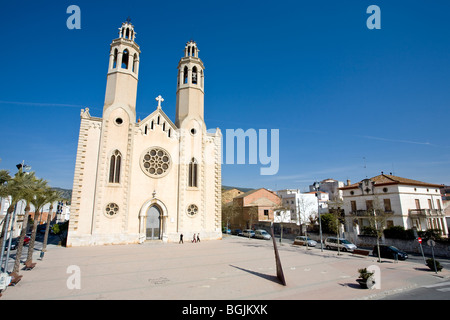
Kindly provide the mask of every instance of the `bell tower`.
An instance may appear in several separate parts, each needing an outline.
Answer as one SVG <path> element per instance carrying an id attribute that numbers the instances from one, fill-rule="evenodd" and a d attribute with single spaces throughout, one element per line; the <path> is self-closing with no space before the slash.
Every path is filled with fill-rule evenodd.
<path id="1" fill-rule="evenodd" d="M 179 129 L 186 118 L 194 119 L 203 123 L 204 121 L 204 64 L 198 56 L 199 50 L 196 43 L 192 40 L 186 43 L 184 53 L 184 57 L 181 58 L 178 65 L 178 75 L 176 101 L 176 119 L 175 124 Z"/>
<path id="2" fill-rule="evenodd" d="M 107 76 L 107 82 L 103 112 L 104 116 L 118 107 L 126 110 L 132 122 L 136 122 L 136 111 L 135 113 L 137 90 L 140 49 L 135 41 L 136 35 L 134 27 L 128 18 L 119 29 L 119 37 L 113 40 L 110 46 L 110 54 L 108 71 Z"/>

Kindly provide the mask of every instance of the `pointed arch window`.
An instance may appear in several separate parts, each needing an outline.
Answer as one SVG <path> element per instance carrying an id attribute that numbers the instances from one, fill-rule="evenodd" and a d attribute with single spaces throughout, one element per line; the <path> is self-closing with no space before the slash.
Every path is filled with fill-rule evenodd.
<path id="1" fill-rule="evenodd" d="M 109 181 L 111 183 L 120 183 L 120 179 L 121 161 L 121 153 L 117 150 L 115 150 L 111 157 L 110 162 Z"/>
<path id="2" fill-rule="evenodd" d="M 132 72 L 136 72 L 137 66 L 137 54 L 135 53 L 133 57 L 133 59 Z"/>
<path id="3" fill-rule="evenodd" d="M 184 68 L 183 74 L 184 73 L 183 75 L 184 77 L 183 83 L 186 84 L 188 83 L 188 68 L 186 65 Z"/>
<path id="4" fill-rule="evenodd" d="M 126 69 L 128 69 L 129 56 L 129 52 L 126 48 L 123 52 L 121 68 Z"/>
<path id="5" fill-rule="evenodd" d="M 113 63 L 113 68 L 116 68 L 117 67 L 117 63 L 118 51 L 117 49 L 114 50 Z"/>
<path id="6" fill-rule="evenodd" d="M 194 66 L 192 72 L 192 82 L 193 84 L 197 84 L 197 80 L 198 76 L 197 68 L 198 67 Z"/>
<path id="7" fill-rule="evenodd" d="M 198 164 L 195 158 L 192 158 L 190 163 L 189 164 L 189 175 L 188 186 L 191 187 L 197 187 L 198 185 L 197 180 L 198 182 Z"/>

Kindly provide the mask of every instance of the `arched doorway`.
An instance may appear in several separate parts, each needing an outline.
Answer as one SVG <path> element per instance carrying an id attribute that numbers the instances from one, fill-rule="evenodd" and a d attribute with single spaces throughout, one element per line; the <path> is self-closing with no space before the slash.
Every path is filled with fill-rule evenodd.
<path id="1" fill-rule="evenodd" d="M 155 240 L 160 239 L 161 219 L 161 211 L 158 206 L 154 205 L 153 205 L 148 208 L 146 216 L 147 216 L 146 221 L 146 239 L 149 240 Z"/>

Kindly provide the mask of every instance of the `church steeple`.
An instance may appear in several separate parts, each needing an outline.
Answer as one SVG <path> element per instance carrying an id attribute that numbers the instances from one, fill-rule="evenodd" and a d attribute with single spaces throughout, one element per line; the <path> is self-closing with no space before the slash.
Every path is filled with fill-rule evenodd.
<path id="1" fill-rule="evenodd" d="M 128 18 L 119 29 L 119 37 L 113 40 L 110 46 L 110 52 L 105 101 L 103 112 L 105 113 L 107 109 L 115 105 L 119 107 L 127 108 L 131 112 L 130 116 L 134 117 L 132 121 L 135 121 L 135 109 L 139 68 L 140 47 L 135 43 L 136 33 L 133 26 Z"/>
<path id="2" fill-rule="evenodd" d="M 177 127 L 180 127 L 184 119 L 188 118 L 193 118 L 197 120 L 203 121 L 204 113 L 204 64 L 198 56 L 199 50 L 195 41 L 191 40 L 185 44 L 184 55 L 180 60 L 178 67 L 177 95 L 176 108 L 176 119 L 175 123 Z"/>

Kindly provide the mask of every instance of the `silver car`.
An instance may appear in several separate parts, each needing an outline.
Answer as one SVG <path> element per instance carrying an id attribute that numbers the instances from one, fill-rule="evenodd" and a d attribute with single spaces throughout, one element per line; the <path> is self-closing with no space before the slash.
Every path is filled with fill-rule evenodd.
<path id="1" fill-rule="evenodd" d="M 251 237 L 249 238 L 255 237 L 255 232 L 253 230 L 249 229 L 245 229 L 244 231 L 243 229 L 242 236 L 247 237 Z"/>
<path id="2" fill-rule="evenodd" d="M 255 233 L 255 238 L 269 240 L 271 239 L 271 236 L 267 231 L 263 230 L 256 230 Z"/>
<path id="3" fill-rule="evenodd" d="M 294 245 L 306 245 L 310 247 L 315 247 L 317 244 L 317 242 L 305 236 L 297 236 L 294 241 Z"/>
<path id="4" fill-rule="evenodd" d="M 339 242 L 337 237 L 328 237 L 325 241 L 325 245 L 327 249 L 338 249 L 338 248 L 343 251 L 347 251 L 351 252 L 357 248 L 358 247 L 349 241 L 343 238 L 339 238 Z"/>

